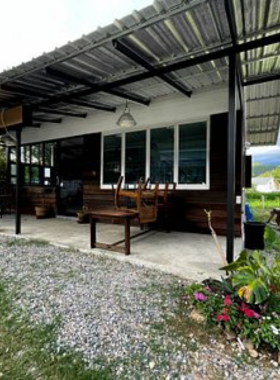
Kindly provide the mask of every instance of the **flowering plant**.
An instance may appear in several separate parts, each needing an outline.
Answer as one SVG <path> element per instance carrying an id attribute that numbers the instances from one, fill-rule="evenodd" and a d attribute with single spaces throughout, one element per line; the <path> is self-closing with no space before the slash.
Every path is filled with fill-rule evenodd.
<path id="1" fill-rule="evenodd" d="M 248 339 L 257 347 L 262 344 L 267 344 L 272 348 L 280 351 L 280 293 L 278 284 L 275 285 L 275 277 L 271 282 L 265 278 L 265 284 L 266 288 L 264 300 L 260 303 L 256 290 L 253 297 L 246 296 L 245 291 L 252 291 L 250 285 L 248 289 L 243 290 L 242 287 L 247 286 L 245 277 L 241 288 L 239 281 L 236 286 L 233 275 L 227 279 L 218 280 L 208 280 L 201 284 L 192 284 L 186 288 L 186 295 L 185 299 L 187 304 L 205 316 L 208 326 L 217 325 L 229 331 L 232 331 L 241 338 Z M 266 272 L 268 276 L 273 276 L 273 262 L 271 270 L 267 271 L 263 268 L 259 273 L 265 277 L 262 271 Z M 263 258 L 260 258 L 260 262 L 263 266 Z"/>

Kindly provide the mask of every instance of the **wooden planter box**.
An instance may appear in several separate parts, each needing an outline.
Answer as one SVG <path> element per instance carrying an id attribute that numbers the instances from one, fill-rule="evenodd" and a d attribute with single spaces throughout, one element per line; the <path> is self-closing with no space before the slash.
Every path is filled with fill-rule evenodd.
<path id="1" fill-rule="evenodd" d="M 40 219 L 54 217 L 54 214 L 53 209 L 48 206 L 42 205 L 37 205 L 39 206 L 35 206 L 35 214 L 37 219 Z"/>

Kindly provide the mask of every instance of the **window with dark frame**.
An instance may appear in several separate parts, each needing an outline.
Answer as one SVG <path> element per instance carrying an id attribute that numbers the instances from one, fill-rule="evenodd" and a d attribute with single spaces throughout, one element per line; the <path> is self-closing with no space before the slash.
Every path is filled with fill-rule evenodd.
<path id="1" fill-rule="evenodd" d="M 117 182 L 118 179 L 121 174 L 121 134 L 116 134 L 112 135 L 104 136 L 103 145 L 103 183 L 112 185 L 112 184 Z"/>
<path id="2" fill-rule="evenodd" d="M 32 144 L 25 145 L 21 147 L 21 161 L 23 184 L 26 185 L 32 185 L 49 186 L 54 185 L 55 180 L 54 173 L 54 157 L 55 143 L 38 143 Z M 16 184 L 16 152 L 15 148 L 10 148 L 9 153 L 10 181 L 12 184 Z"/>
<path id="3" fill-rule="evenodd" d="M 116 183 L 119 175 L 125 176 L 125 182 L 128 184 L 150 177 L 151 183 L 159 182 L 160 184 L 176 182 L 178 189 L 208 189 L 210 185 L 209 182 L 209 138 L 209 127 L 207 121 L 203 121 L 184 123 L 163 127 L 147 129 L 103 136 L 103 178 L 102 185 L 106 185 Z M 114 175 L 112 175 L 112 168 L 114 168 Z"/>

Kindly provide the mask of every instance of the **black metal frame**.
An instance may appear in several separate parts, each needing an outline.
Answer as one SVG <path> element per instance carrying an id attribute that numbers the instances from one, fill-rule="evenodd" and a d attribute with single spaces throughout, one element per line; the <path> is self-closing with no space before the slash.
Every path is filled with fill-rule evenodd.
<path id="1" fill-rule="evenodd" d="M 22 185 L 21 180 L 21 167 L 20 163 L 21 161 L 20 157 L 21 143 L 21 128 L 16 129 L 16 186 L 15 207 L 15 212 L 16 216 L 15 221 L 15 233 L 20 235 L 21 231 L 21 215 L 20 211 L 21 203 L 21 189 Z"/>
<path id="2" fill-rule="evenodd" d="M 228 124 L 227 152 L 227 247 L 226 256 L 229 263 L 233 261 L 234 257 L 234 226 L 235 196 L 235 170 L 236 148 L 236 89 L 237 85 L 236 70 L 236 58 L 233 53 L 229 58 L 229 101 Z"/>
<path id="3" fill-rule="evenodd" d="M 46 74 L 51 77 L 53 77 L 63 82 L 68 83 L 73 83 L 86 86 L 92 89 L 96 89 L 96 83 L 86 78 L 81 78 L 73 73 L 73 74 L 66 73 L 60 70 L 56 69 L 52 67 L 46 67 Z M 141 97 L 141 96 L 132 93 L 126 90 L 118 89 L 110 89 L 112 90 L 104 91 L 110 94 L 133 101 L 137 103 L 142 104 L 148 106 L 150 103 L 150 99 Z"/>
<path id="4" fill-rule="evenodd" d="M 148 72 L 155 73 L 155 68 L 148 62 L 134 49 L 124 42 L 120 40 L 113 40 L 112 42 L 115 49 L 116 49 L 122 53 L 133 61 L 137 63 L 148 71 Z M 157 76 L 165 82 L 176 89 L 183 94 L 189 97 L 191 97 L 192 93 L 192 91 L 182 84 L 178 82 L 175 82 L 175 80 L 165 74 L 160 74 L 158 75 L 154 74 Z"/>
<path id="5" fill-rule="evenodd" d="M 51 109 L 40 107 L 37 111 L 41 113 L 48 114 L 59 115 L 76 118 L 85 118 L 87 117 L 87 113 L 74 112 L 61 109 Z"/>

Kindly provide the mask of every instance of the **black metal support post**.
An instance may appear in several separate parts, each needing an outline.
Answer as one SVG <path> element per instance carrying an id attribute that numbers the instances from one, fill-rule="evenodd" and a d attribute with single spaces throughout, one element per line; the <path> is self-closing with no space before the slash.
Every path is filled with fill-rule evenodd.
<path id="1" fill-rule="evenodd" d="M 235 55 L 229 55 L 229 95 L 228 130 L 228 134 L 227 165 L 227 249 L 226 253 L 228 263 L 232 262 L 234 258 L 234 221 L 235 199 L 235 172 L 236 140 L 236 87 L 237 83 L 236 78 L 236 59 Z"/>
<path id="2" fill-rule="evenodd" d="M 20 161 L 21 133 L 21 129 L 16 130 L 16 191 L 15 208 L 16 216 L 15 221 L 16 219 L 16 224 L 15 228 L 16 230 L 16 234 L 20 234 L 21 232 L 21 220 L 20 203 L 21 183 L 21 174 Z"/>

